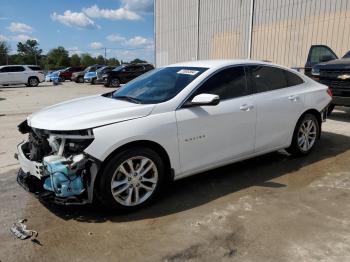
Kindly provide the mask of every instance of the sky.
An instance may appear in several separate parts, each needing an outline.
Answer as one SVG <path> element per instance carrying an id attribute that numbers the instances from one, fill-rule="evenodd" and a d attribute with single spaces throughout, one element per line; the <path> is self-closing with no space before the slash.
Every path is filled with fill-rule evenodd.
<path id="1" fill-rule="evenodd" d="M 114 57 L 120 60 L 129 61 L 135 58 L 145 59 L 150 62 L 154 62 L 153 0 L 37 0 L 33 1 L 21 0 L 0 0 L 0 41 L 7 41 L 10 45 L 12 54 L 16 52 L 17 42 L 29 39 L 36 39 L 44 53 L 58 46 L 64 46 L 71 54 L 88 52 L 94 56 L 105 54 L 103 48 L 107 48 L 107 58 Z"/>

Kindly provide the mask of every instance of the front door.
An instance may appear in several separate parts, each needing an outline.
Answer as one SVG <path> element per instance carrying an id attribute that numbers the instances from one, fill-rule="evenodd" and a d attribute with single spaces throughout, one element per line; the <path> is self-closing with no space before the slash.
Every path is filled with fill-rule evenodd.
<path id="1" fill-rule="evenodd" d="M 216 73 L 200 86 L 188 100 L 191 101 L 194 96 L 204 93 L 220 95 L 220 103 L 215 106 L 191 106 L 187 107 L 186 104 L 176 111 L 181 168 L 183 174 L 199 171 L 252 153 L 254 149 L 256 110 L 252 98 L 251 92 L 247 85 L 244 67 L 238 66 L 229 68 Z"/>

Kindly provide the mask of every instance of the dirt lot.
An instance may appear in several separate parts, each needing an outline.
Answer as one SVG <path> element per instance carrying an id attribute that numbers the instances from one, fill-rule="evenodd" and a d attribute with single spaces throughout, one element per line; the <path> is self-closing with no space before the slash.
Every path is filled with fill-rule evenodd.
<path id="1" fill-rule="evenodd" d="M 69 82 L 57 87 L 42 84 L 39 88 L 0 88 L 0 261 L 205 261 L 350 261 L 350 112 L 339 108 L 324 125 L 321 141 L 315 151 L 306 158 L 293 158 L 282 152 L 278 152 L 221 168 L 176 182 L 172 186 L 166 196 L 152 206 L 129 215 L 118 215 L 106 212 L 92 206 L 63 208 L 44 205 L 20 188 L 15 180 L 18 163 L 13 157 L 16 145 L 23 137 L 16 129 L 16 125 L 32 112 L 44 106 L 75 97 L 106 92 L 111 90 L 100 86 L 80 85 Z M 28 227 L 38 231 L 40 244 L 14 239 L 9 231 L 11 224 L 22 218 L 28 219 Z"/>

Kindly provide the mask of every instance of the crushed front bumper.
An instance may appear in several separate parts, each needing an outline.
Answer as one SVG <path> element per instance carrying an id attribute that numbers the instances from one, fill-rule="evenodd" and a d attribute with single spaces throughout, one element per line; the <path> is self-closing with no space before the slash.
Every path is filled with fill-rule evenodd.
<path id="1" fill-rule="evenodd" d="M 99 161 L 87 155 L 88 160 L 88 164 L 86 166 L 86 176 L 85 180 L 86 186 L 86 190 L 80 195 L 76 196 L 72 196 L 64 198 L 56 196 L 54 192 L 46 190 L 43 187 L 45 179 L 48 177 L 44 175 L 43 167 L 42 163 L 36 162 L 31 160 L 27 158 L 27 153 L 28 142 L 24 141 L 17 146 L 18 153 L 16 157 L 20 163 L 21 168 L 19 170 L 17 176 L 17 181 L 19 185 L 27 191 L 31 193 L 40 200 L 45 202 L 49 202 L 61 205 L 81 205 L 85 204 L 92 203 L 94 195 L 94 185 L 100 165 Z"/>

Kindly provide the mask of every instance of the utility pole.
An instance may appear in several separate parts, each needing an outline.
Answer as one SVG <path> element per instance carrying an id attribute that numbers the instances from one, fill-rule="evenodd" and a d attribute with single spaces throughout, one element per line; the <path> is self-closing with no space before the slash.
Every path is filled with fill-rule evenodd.
<path id="1" fill-rule="evenodd" d="M 105 46 L 104 51 L 105 64 L 107 64 L 106 51 L 107 48 Z"/>

